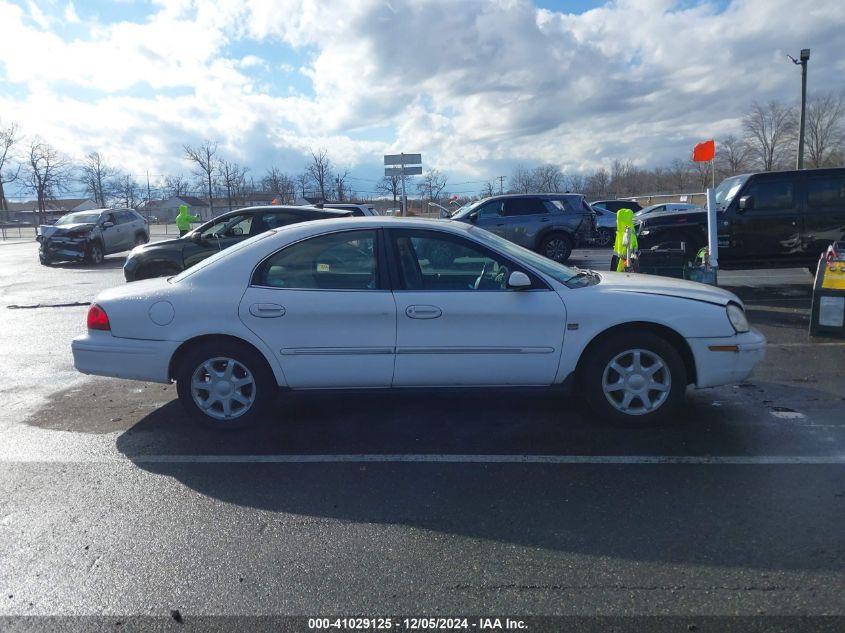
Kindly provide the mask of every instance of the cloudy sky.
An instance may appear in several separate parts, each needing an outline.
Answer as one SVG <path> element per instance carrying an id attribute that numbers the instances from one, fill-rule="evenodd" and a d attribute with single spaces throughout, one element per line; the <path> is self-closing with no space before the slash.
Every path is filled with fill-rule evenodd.
<path id="1" fill-rule="evenodd" d="M 446 173 L 451 193 L 479 191 L 483 181 L 510 175 L 515 165 L 557 164 L 565 171 L 590 171 L 619 158 L 650 168 L 688 157 L 694 142 L 740 132 L 741 116 L 753 100 L 799 100 L 801 71 L 785 55 L 811 48 L 809 92 L 845 89 L 845 2 L 838 0 L 305 0 L 121 0 L 114 1 L 0 0 L 0 126 L 16 121 L 25 135 L 39 137 L 77 160 L 93 150 L 132 174 L 190 174 L 182 147 L 217 140 L 220 156 L 247 166 L 257 179 L 272 165 L 292 174 L 303 172 L 310 148 L 325 148 L 336 166 L 350 170 L 354 190 L 373 191 L 385 153 L 420 152 L 425 166 Z"/>

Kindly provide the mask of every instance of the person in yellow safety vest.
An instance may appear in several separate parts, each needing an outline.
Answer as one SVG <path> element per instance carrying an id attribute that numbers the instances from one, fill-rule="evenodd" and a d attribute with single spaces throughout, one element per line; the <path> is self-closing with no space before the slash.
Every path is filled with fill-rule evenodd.
<path id="1" fill-rule="evenodd" d="M 188 212 L 188 206 L 183 204 L 179 206 L 179 211 L 175 220 L 179 233 L 180 237 L 185 235 L 190 230 L 192 222 L 196 222 L 200 220 L 199 216 L 190 215 Z"/>
<path id="2" fill-rule="evenodd" d="M 617 228 L 614 249 L 614 253 L 617 259 L 616 271 L 621 272 L 630 267 L 629 255 L 637 252 L 638 248 L 637 238 L 634 226 L 633 219 L 634 212 L 630 209 L 626 208 L 622 208 L 617 211 L 616 218 Z"/>

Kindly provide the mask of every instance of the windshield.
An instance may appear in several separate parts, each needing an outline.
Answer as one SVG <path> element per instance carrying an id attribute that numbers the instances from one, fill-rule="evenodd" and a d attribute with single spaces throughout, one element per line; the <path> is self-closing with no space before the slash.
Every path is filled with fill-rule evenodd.
<path id="1" fill-rule="evenodd" d="M 475 202 L 469 202 L 464 205 L 454 212 L 450 217 L 454 219 L 459 219 L 467 217 L 473 210 L 487 199 L 483 199 Z"/>
<path id="2" fill-rule="evenodd" d="M 189 276 L 222 259 L 232 255 L 244 248 L 258 241 L 274 235 L 276 231 L 271 230 L 236 243 L 232 246 L 219 251 L 213 255 L 188 268 L 177 275 L 168 280 L 172 283 L 178 283 Z"/>
<path id="3" fill-rule="evenodd" d="M 575 285 L 583 285 L 582 280 L 586 279 L 579 270 L 563 265 L 487 231 L 473 226 L 470 231 L 473 236 L 480 241 L 518 260 L 526 263 L 559 282 L 564 284 Z"/>
<path id="4" fill-rule="evenodd" d="M 63 216 L 56 221 L 55 225 L 66 225 L 88 223 L 96 223 L 100 216 L 100 212 L 77 212 L 69 214 Z"/>
<path id="5" fill-rule="evenodd" d="M 749 175 L 741 175 L 728 178 L 722 181 L 715 191 L 715 199 L 718 206 L 724 209 L 729 204 L 743 185 L 748 179 Z"/>

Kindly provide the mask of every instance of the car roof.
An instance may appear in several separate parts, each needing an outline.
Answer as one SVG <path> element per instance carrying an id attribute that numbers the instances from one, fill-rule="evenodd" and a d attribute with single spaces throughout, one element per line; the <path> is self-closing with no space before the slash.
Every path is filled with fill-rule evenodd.
<path id="1" fill-rule="evenodd" d="M 221 214 L 217 217 L 222 217 L 230 214 L 247 212 L 251 213 L 274 212 L 284 211 L 287 212 L 308 212 L 309 215 L 315 214 L 333 217 L 349 217 L 348 213 L 341 210 L 323 209 L 311 206 L 277 205 L 259 205 L 255 206 L 234 209 Z"/>

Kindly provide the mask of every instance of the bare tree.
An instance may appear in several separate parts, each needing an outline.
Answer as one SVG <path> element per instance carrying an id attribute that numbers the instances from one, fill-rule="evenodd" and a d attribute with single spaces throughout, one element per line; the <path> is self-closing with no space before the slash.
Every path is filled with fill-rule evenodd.
<path id="1" fill-rule="evenodd" d="M 311 177 L 309 172 L 305 171 L 297 175 L 295 179 L 296 186 L 299 192 L 301 198 L 306 198 L 308 191 L 311 184 Z"/>
<path id="2" fill-rule="evenodd" d="M 387 195 L 391 195 L 393 200 L 393 208 L 397 208 L 397 201 L 401 194 L 401 177 L 397 175 L 385 176 L 376 184 L 376 190 L 380 193 Z"/>
<path id="3" fill-rule="evenodd" d="M 284 173 L 276 167 L 273 167 L 268 170 L 261 182 L 263 188 L 272 193 L 283 203 L 292 203 L 296 195 L 296 183 L 291 177 Z"/>
<path id="4" fill-rule="evenodd" d="M 36 137 L 30 144 L 27 169 L 27 187 L 37 196 L 38 206 L 38 224 L 44 223 L 47 200 L 66 190 L 71 176 L 71 165 L 66 157 L 47 143 Z"/>
<path id="5" fill-rule="evenodd" d="M 586 187 L 587 180 L 584 175 L 575 173 L 566 176 L 567 185 L 566 186 L 567 191 L 578 193 L 586 192 L 587 186 Z"/>
<path id="6" fill-rule="evenodd" d="M 184 146 L 185 154 L 186 158 L 195 163 L 196 169 L 193 173 L 204 180 L 203 184 L 207 185 L 207 191 L 210 209 L 210 215 L 214 217 L 213 206 L 213 192 L 214 178 L 218 171 L 218 164 L 215 158 L 217 149 L 217 142 L 206 141 L 195 149 L 188 145 Z"/>
<path id="7" fill-rule="evenodd" d="M 750 149 L 746 141 L 733 135 L 729 135 L 718 142 L 715 160 L 716 160 L 717 169 L 723 176 L 732 176 L 746 171 L 748 167 L 747 163 Z"/>
<path id="8" fill-rule="evenodd" d="M 482 197 L 490 197 L 496 195 L 496 185 L 494 181 L 486 181 L 482 190 L 479 195 Z"/>
<path id="9" fill-rule="evenodd" d="M 700 191 L 704 191 L 711 185 L 712 177 L 712 166 L 710 161 L 690 161 L 689 173 L 694 176 L 696 188 Z"/>
<path id="10" fill-rule="evenodd" d="M 322 201 L 327 201 L 327 188 L 333 179 L 333 165 L 331 161 L 328 157 L 327 150 L 321 148 L 316 153 L 311 149 L 312 162 L 308 165 L 307 170 L 312 182 L 314 183 Z"/>
<path id="11" fill-rule="evenodd" d="M 528 193 L 532 192 L 534 185 L 530 171 L 526 170 L 522 165 L 517 165 L 512 176 L 509 179 L 509 192 L 516 193 Z"/>
<path id="12" fill-rule="evenodd" d="M 417 190 L 421 196 L 425 197 L 430 201 L 437 200 L 445 188 L 447 181 L 447 177 L 437 170 L 432 169 L 425 172 L 421 177 L 421 181 L 416 186 Z"/>
<path id="13" fill-rule="evenodd" d="M 760 168 L 767 172 L 785 164 L 787 156 L 791 154 L 796 129 L 794 109 L 772 100 L 764 106 L 755 101 L 743 121 L 746 139 L 750 148 L 751 155 L 756 157 Z"/>
<path id="14" fill-rule="evenodd" d="M 809 162 L 812 167 L 821 167 L 841 164 L 843 157 L 842 147 L 845 142 L 845 132 L 842 119 L 845 112 L 845 105 L 842 94 L 836 95 L 829 93 L 814 97 L 808 104 L 807 108 L 805 141 Z"/>
<path id="15" fill-rule="evenodd" d="M 549 193 L 555 193 L 560 192 L 563 187 L 564 175 L 558 167 L 550 164 L 535 167 L 532 171 L 531 178 L 536 192 Z"/>
<path id="16" fill-rule="evenodd" d="M 112 185 L 112 181 L 117 174 L 117 170 L 106 164 L 104 157 L 97 152 L 92 152 L 86 156 L 85 163 L 82 167 L 79 182 L 85 187 L 85 191 L 92 196 L 96 204 L 101 207 L 107 207 L 107 198 L 111 195 Z"/>
<path id="17" fill-rule="evenodd" d="M 605 197 L 609 191 L 610 177 L 606 169 L 603 167 L 597 170 L 587 178 L 587 185 L 586 189 L 593 197 Z"/>
<path id="18" fill-rule="evenodd" d="M 220 176 L 222 187 L 225 189 L 229 211 L 233 209 L 233 193 L 236 194 L 243 189 L 245 178 L 248 168 L 239 166 L 238 164 L 224 160 L 218 161 L 217 172 Z"/>
<path id="19" fill-rule="evenodd" d="M 188 181 L 180 174 L 175 176 L 166 176 L 164 182 L 163 190 L 165 195 L 168 197 L 180 197 L 188 194 L 190 188 Z"/>
<path id="20" fill-rule="evenodd" d="M 346 184 L 346 179 L 349 175 L 349 169 L 344 169 L 342 173 L 338 172 L 335 176 L 334 180 L 335 182 L 335 192 L 337 201 L 342 202 L 344 201 L 348 192 L 348 187 Z"/>
<path id="21" fill-rule="evenodd" d="M 131 174 L 123 173 L 118 173 L 114 181 L 113 194 L 122 205 L 127 208 L 136 208 L 139 203 L 143 201 L 141 193 L 142 190 L 140 185 Z"/>
<path id="22" fill-rule="evenodd" d="M 690 186 L 690 163 L 679 159 L 674 159 L 667 172 L 669 191 L 673 193 L 678 193 L 687 191 Z"/>
<path id="23" fill-rule="evenodd" d="M 10 163 L 8 162 L 12 157 L 12 149 L 19 140 L 17 124 L 13 122 L 5 127 L 0 127 L 0 210 L 5 215 L 8 211 L 8 203 L 5 194 L 4 184 L 13 182 L 18 178 L 21 168 L 18 164 L 15 170 L 4 171 Z"/>

